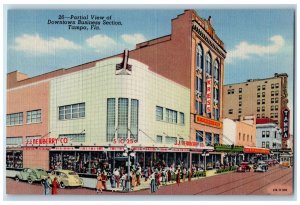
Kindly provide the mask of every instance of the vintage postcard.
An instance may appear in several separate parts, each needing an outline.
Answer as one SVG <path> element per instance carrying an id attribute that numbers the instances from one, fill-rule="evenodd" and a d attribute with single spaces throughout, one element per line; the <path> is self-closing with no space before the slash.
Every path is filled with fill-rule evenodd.
<path id="1" fill-rule="evenodd" d="M 154 197 L 161 195 L 198 195 L 263 196 L 294 195 L 294 126 L 295 7 L 269 8 L 207 8 L 197 5 L 190 8 L 105 9 L 98 5 L 93 8 L 56 8 L 7 8 L 7 46 L 5 122 L 5 183 L 6 195 L 50 195 L 96 195 L 100 200 L 102 195 L 149 195 Z"/>

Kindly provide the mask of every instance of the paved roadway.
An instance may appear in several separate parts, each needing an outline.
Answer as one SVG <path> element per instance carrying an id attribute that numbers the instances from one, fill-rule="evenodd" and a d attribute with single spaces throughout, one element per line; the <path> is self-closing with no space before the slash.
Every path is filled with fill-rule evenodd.
<path id="1" fill-rule="evenodd" d="M 217 175 L 189 182 L 181 183 L 179 185 L 175 184 L 167 186 L 160 187 L 156 193 L 152 193 L 152 195 L 290 195 L 293 191 L 293 168 L 282 168 L 278 166 L 270 167 L 268 172 L 262 173 L 254 172 L 238 173 L 234 172 Z M 7 194 L 42 194 L 43 190 L 41 184 L 35 184 L 31 185 L 25 182 L 17 182 L 10 178 L 6 178 L 7 182 L 6 190 Z M 64 189 L 58 189 L 59 195 L 96 195 L 95 190 L 82 188 L 68 188 Z M 103 195 L 147 195 L 151 194 L 149 189 L 128 193 L 112 192 L 103 192 Z"/>

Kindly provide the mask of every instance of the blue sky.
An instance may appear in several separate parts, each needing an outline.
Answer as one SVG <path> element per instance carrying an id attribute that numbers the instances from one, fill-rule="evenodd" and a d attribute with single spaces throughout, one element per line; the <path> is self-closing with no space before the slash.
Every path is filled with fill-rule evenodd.
<path id="1" fill-rule="evenodd" d="M 27 74 L 33 76 L 61 68 L 66 68 L 122 52 L 126 48 L 133 49 L 135 44 L 141 41 L 147 40 L 170 34 L 171 30 L 171 19 L 182 13 L 184 10 L 130 10 L 9 10 L 8 17 L 7 49 L 8 48 L 7 72 L 18 70 Z M 251 78 L 260 78 L 271 77 L 276 73 L 286 72 L 289 76 L 289 102 L 293 101 L 293 57 L 294 35 L 294 10 L 290 9 L 198 9 L 197 11 L 200 16 L 206 19 L 212 15 L 212 24 L 219 37 L 223 40 L 228 53 L 225 62 L 225 84 L 241 82 Z M 122 21 L 122 26 L 102 26 L 100 31 L 80 31 L 68 30 L 67 25 L 47 25 L 48 19 L 56 20 L 59 14 L 67 16 L 93 14 L 106 17 L 111 15 L 113 20 Z"/>

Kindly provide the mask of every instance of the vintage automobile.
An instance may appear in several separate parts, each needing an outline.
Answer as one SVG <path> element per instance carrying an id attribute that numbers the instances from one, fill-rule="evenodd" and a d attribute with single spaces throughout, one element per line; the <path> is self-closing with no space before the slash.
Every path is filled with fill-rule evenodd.
<path id="1" fill-rule="evenodd" d="M 56 176 L 57 180 L 58 184 L 59 182 L 60 188 L 71 187 L 76 187 L 83 186 L 83 181 L 76 172 L 69 170 L 53 170 L 49 175 L 52 182 Z"/>
<path id="2" fill-rule="evenodd" d="M 256 164 L 254 164 L 253 169 L 254 167 L 254 172 L 266 172 L 268 169 L 268 164 L 263 161 L 258 161 L 258 163 Z"/>
<path id="3" fill-rule="evenodd" d="M 30 184 L 32 184 L 34 182 L 40 182 L 48 177 L 48 175 L 46 171 L 42 169 L 38 169 L 24 168 L 23 170 L 18 173 L 15 177 L 15 180 L 18 181 L 23 180 L 21 181 L 26 181 Z"/>
<path id="4" fill-rule="evenodd" d="M 250 173 L 251 168 L 252 167 L 250 167 L 248 162 L 242 162 L 239 166 L 238 165 L 237 172 L 244 172 L 249 171 Z"/>

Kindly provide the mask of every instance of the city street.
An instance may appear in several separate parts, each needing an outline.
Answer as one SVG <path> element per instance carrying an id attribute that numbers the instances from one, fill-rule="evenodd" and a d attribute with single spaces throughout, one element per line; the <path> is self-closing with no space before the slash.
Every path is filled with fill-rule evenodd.
<path id="1" fill-rule="evenodd" d="M 223 174 L 213 176 L 179 184 L 180 185 L 174 184 L 166 186 L 161 186 L 156 193 L 150 193 L 150 189 L 127 193 L 115 192 L 103 192 L 102 195 L 180 195 L 288 195 L 292 194 L 293 180 L 293 168 L 282 168 L 277 165 L 273 167 L 270 167 L 268 171 L 264 173 L 250 171 L 252 172 L 238 173 L 234 172 Z M 10 178 L 7 178 L 7 184 L 6 188 L 7 194 L 42 194 L 43 192 L 42 186 L 38 184 L 31 185 L 25 182 L 17 182 Z M 58 194 L 63 195 L 96 195 L 95 190 L 83 188 L 73 188 L 71 189 L 67 188 L 65 189 L 59 189 Z"/>

